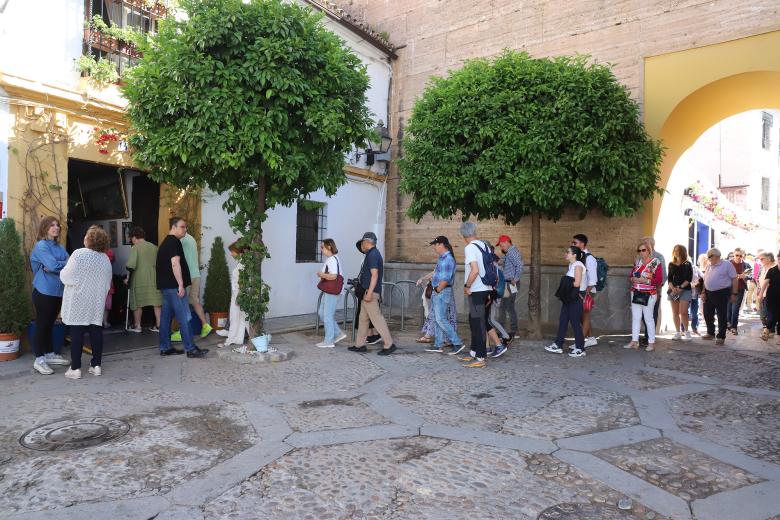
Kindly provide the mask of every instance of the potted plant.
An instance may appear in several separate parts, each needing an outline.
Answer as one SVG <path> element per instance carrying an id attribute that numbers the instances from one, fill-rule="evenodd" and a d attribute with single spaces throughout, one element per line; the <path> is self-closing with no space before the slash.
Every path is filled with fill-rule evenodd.
<path id="1" fill-rule="evenodd" d="M 16 359 L 19 355 L 19 342 L 21 333 L 31 320 L 31 313 L 25 277 L 25 262 L 21 248 L 21 241 L 12 219 L 7 218 L 0 221 L 0 361 L 6 361 Z"/>
<path id="2" fill-rule="evenodd" d="M 221 237 L 216 237 L 212 245 L 208 267 L 204 292 L 204 307 L 208 311 L 210 324 L 215 330 L 224 329 L 226 325 L 231 301 L 231 285 L 229 272 L 225 254 L 225 248 Z"/>

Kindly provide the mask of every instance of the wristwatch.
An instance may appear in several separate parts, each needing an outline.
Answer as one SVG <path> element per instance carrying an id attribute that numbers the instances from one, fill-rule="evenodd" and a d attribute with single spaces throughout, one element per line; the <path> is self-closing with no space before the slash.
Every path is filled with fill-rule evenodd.
<path id="1" fill-rule="evenodd" d="M 464 284 L 465 289 L 466 288 L 470 288 L 471 286 L 468 284 Z"/>

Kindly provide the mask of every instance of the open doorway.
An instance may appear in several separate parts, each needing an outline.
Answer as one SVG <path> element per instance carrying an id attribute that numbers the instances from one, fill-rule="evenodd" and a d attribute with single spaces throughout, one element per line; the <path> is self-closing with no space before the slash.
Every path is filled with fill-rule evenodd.
<path id="1" fill-rule="evenodd" d="M 137 343 L 139 347 L 155 344 L 158 338 L 152 334 L 135 335 L 112 341 L 110 334 L 124 332 L 127 309 L 128 293 L 124 281 L 127 274 L 126 266 L 131 250 L 130 229 L 136 225 L 144 229 L 148 241 L 154 244 L 158 243 L 158 222 L 160 202 L 160 185 L 138 170 L 79 160 L 69 159 L 68 164 L 68 208 L 66 249 L 70 252 L 83 246 L 82 240 L 88 228 L 93 225 L 101 226 L 109 234 L 111 252 L 109 256 L 113 258 L 113 290 L 106 302 L 108 327 L 105 348 L 107 352 L 118 349 L 132 348 Z M 145 309 L 142 324 L 154 325 L 155 320 L 152 308 Z"/>

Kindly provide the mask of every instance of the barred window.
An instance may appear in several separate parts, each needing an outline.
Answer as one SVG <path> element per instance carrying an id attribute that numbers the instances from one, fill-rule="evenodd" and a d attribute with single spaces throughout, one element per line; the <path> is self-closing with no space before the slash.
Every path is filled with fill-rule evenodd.
<path id="1" fill-rule="evenodd" d="M 761 210 L 765 211 L 769 211 L 770 187 L 770 179 L 766 177 L 762 177 L 761 182 Z"/>
<path id="2" fill-rule="evenodd" d="M 327 225 L 326 204 L 322 203 L 311 203 L 307 204 L 298 204 L 297 211 L 296 238 L 296 263 L 318 262 L 322 262 L 322 253 L 320 247 L 321 242 L 326 236 Z M 313 207 L 309 206 L 312 204 L 316 205 Z"/>
<path id="3" fill-rule="evenodd" d="M 762 112 L 762 148 L 768 150 L 770 149 L 771 143 L 771 136 L 770 132 L 773 125 L 773 116 L 766 112 Z"/>

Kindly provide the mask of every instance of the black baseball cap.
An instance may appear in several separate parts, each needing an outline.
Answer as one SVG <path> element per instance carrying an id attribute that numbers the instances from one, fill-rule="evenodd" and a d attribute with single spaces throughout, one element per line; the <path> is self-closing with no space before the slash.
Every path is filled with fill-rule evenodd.
<path id="1" fill-rule="evenodd" d="M 440 244 L 449 245 L 449 241 L 447 237 L 445 236 L 437 236 L 436 238 L 429 243 L 429 245 Z"/>

